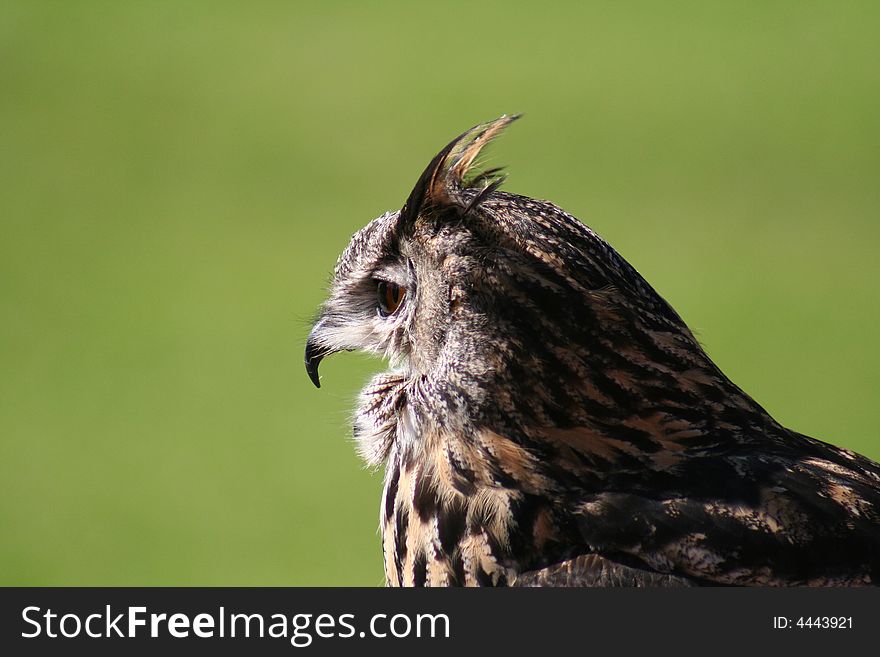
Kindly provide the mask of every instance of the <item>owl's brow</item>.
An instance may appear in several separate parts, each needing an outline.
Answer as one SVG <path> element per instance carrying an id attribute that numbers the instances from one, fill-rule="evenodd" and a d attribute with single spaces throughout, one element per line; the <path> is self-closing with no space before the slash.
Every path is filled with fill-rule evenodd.
<path id="1" fill-rule="evenodd" d="M 411 269 L 411 264 L 408 259 L 405 263 L 398 259 L 394 260 L 387 260 L 381 263 L 371 272 L 370 277 L 373 280 L 389 282 L 401 285 L 407 283 Z"/>

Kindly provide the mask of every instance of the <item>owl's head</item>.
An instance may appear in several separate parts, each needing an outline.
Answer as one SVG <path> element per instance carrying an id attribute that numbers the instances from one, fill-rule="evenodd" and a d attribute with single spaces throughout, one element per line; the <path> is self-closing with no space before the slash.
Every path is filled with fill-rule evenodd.
<path id="1" fill-rule="evenodd" d="M 504 116 L 463 133 L 438 153 L 423 172 L 401 210 L 382 215 L 355 234 L 336 264 L 330 293 L 308 338 L 305 356 L 306 369 L 315 386 L 319 386 L 318 365 L 325 356 L 342 350 L 362 350 L 388 358 L 405 378 L 432 376 L 448 381 L 465 376 L 472 383 L 483 383 L 497 375 L 529 377 L 535 368 L 565 364 L 557 373 L 576 372 L 586 355 L 580 348 L 595 343 L 600 333 L 613 338 L 615 331 L 605 331 L 607 324 L 627 325 L 634 313 L 647 312 L 678 325 L 682 321 L 624 259 L 587 227 L 551 203 L 496 191 L 503 180 L 499 169 L 479 170 L 474 164 L 482 148 L 518 117 Z"/>
<path id="2" fill-rule="evenodd" d="M 319 388 L 318 365 L 325 356 L 342 350 L 361 350 L 385 357 L 395 366 L 410 372 L 427 367 L 440 350 L 444 332 L 454 308 L 456 290 L 448 273 L 447 255 L 451 256 L 464 234 L 456 219 L 467 216 L 466 198 L 471 201 L 471 213 L 476 208 L 474 186 L 479 186 L 482 198 L 491 193 L 501 182 L 498 170 L 485 172 L 477 179 L 466 177 L 482 147 L 517 117 L 504 116 L 492 123 L 476 127 L 455 139 L 434 158 L 421 176 L 402 209 L 382 215 L 356 233 L 336 263 L 330 294 L 308 339 L 305 362 L 310 379 Z M 451 222 L 443 232 L 449 240 L 445 249 L 425 251 L 425 231 L 439 232 L 441 215 Z"/>

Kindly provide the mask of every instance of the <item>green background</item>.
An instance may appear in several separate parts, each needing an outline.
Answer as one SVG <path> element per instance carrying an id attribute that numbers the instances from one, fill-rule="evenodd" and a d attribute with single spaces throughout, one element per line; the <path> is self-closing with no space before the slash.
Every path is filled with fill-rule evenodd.
<path id="1" fill-rule="evenodd" d="M 491 163 L 509 166 L 508 190 L 554 200 L 605 236 L 680 311 L 721 367 L 780 421 L 795 429 L 880 458 L 878 247 L 880 243 L 880 4 L 839 2 L 505 3 L 3 2 L 0 19 L 0 583 L 32 585 L 379 585 L 382 581 L 377 517 L 382 474 L 367 472 L 355 456 L 348 429 L 354 395 L 379 362 L 347 353 L 323 364 L 324 388 L 313 389 L 301 366 L 304 340 L 336 258 L 353 232 L 385 210 L 399 208 L 428 159 L 460 130 L 503 113 L 527 113 L 491 150 Z"/>

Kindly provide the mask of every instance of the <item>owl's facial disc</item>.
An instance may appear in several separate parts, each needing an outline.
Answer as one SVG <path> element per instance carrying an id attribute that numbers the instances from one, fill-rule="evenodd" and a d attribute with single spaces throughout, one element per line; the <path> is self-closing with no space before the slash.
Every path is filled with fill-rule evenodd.
<path id="1" fill-rule="evenodd" d="M 398 364 L 406 362 L 408 354 L 407 328 L 414 303 L 415 277 L 412 263 L 395 251 L 366 249 L 364 253 L 358 253 L 337 270 L 331 289 L 331 293 L 308 337 L 305 352 L 305 368 L 313 385 L 320 387 L 318 368 L 324 357 L 339 351 L 361 350 L 384 357 Z"/>

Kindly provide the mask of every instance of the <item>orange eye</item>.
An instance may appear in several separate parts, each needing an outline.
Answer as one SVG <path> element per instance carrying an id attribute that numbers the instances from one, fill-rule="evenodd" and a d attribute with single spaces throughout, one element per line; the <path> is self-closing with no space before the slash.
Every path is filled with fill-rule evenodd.
<path id="1" fill-rule="evenodd" d="M 377 287 L 377 294 L 380 314 L 384 317 L 392 314 L 400 307 L 405 295 L 405 289 L 393 283 L 383 281 L 379 281 Z"/>

